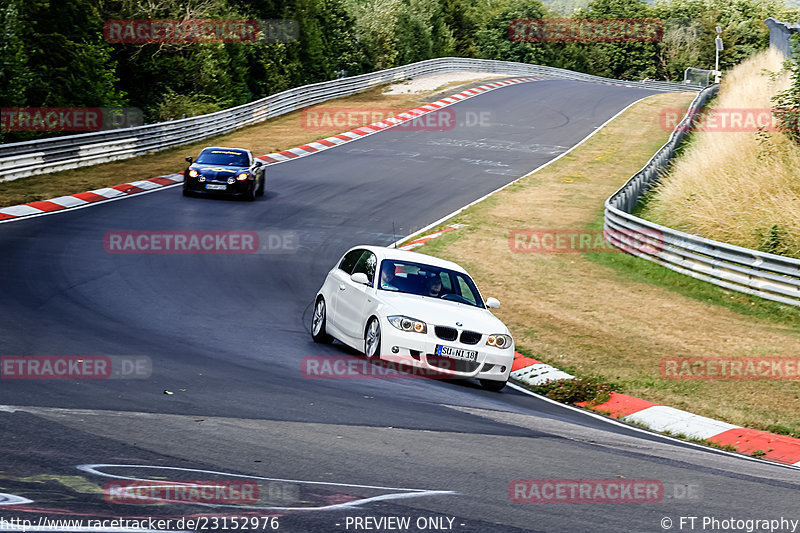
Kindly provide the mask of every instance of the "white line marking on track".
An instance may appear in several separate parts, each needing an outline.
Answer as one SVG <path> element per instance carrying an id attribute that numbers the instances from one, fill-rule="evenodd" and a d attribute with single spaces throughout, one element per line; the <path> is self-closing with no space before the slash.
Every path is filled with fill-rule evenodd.
<path id="1" fill-rule="evenodd" d="M 0 493 L 0 506 L 17 505 L 22 505 L 32 503 L 34 501 L 20 496 L 4 493 Z"/>
<path id="2" fill-rule="evenodd" d="M 155 465 L 96 464 L 86 464 L 76 466 L 80 470 L 87 473 L 109 478 L 136 481 L 154 481 L 149 479 L 115 475 L 101 471 L 102 468 L 137 468 L 180 471 L 233 477 L 238 478 L 324 486 L 358 488 L 397 491 L 402 493 L 387 494 L 354 500 L 350 502 L 317 507 L 258 506 L 196 503 L 192 504 L 211 507 L 226 507 L 244 509 L 303 511 L 322 511 L 357 507 L 366 503 L 435 495 L 456 495 L 458 492 L 435 490 L 402 488 L 341 483 L 284 479 L 231 473 L 209 470 L 159 466 Z"/>

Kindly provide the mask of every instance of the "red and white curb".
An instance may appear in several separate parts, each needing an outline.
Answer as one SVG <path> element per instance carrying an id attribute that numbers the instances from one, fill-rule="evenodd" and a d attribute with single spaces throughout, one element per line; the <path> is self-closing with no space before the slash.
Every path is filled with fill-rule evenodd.
<path id="1" fill-rule="evenodd" d="M 299 147 L 257 157 L 268 164 L 276 164 L 326 150 L 365 136 L 417 119 L 427 114 L 489 91 L 516 84 L 541 80 L 543 78 L 531 77 L 524 77 L 490 83 L 471 89 L 463 91 L 451 96 L 397 115 L 359 128 Z"/>
<path id="2" fill-rule="evenodd" d="M 653 430 L 695 439 L 707 440 L 720 445 L 728 445 L 740 452 L 750 455 L 758 451 L 760 456 L 784 464 L 800 466 L 800 439 L 745 428 L 619 393 L 612 392 L 608 401 L 597 405 L 588 405 L 585 401 L 576 405 L 596 411 L 621 420 L 645 426 Z M 532 358 L 516 353 L 510 376 L 515 380 L 526 385 L 540 385 L 550 381 L 574 378 L 574 376 Z"/>
<path id="3" fill-rule="evenodd" d="M 411 250 L 415 248 L 419 247 L 423 245 L 430 240 L 438 237 L 446 233 L 467 226 L 464 224 L 452 224 L 446 228 L 436 232 L 426 235 L 415 240 L 400 246 L 398 248 L 402 250 Z"/>
<path id="4" fill-rule="evenodd" d="M 275 153 L 268 154 L 256 157 L 267 165 L 273 165 L 326 150 L 409 121 L 489 91 L 521 83 L 536 81 L 544 78 L 524 77 L 489 83 L 472 89 L 466 90 L 451 96 L 380 121 L 309 144 Z M 45 214 L 111 200 L 178 184 L 183 181 L 183 173 L 177 173 L 75 194 L 52 199 L 8 207 L 0 208 L 0 222 Z"/>
<path id="5" fill-rule="evenodd" d="M 149 191 L 182 182 L 183 174 L 171 174 L 171 175 L 152 178 L 76 194 L 4 208 L 0 208 L 0 221 L 38 215 L 72 208 L 81 207 L 96 203 Z"/>

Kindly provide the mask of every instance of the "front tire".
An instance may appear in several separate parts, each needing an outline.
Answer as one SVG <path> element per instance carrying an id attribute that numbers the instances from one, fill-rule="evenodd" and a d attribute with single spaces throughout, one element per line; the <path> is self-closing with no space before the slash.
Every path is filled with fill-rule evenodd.
<path id="1" fill-rule="evenodd" d="M 245 200 L 251 202 L 255 200 L 256 199 L 257 191 L 257 187 L 256 183 L 253 183 L 251 188 L 246 192 L 244 196 Z"/>
<path id="2" fill-rule="evenodd" d="M 312 338 L 316 343 L 327 344 L 331 343 L 333 341 L 333 337 L 326 332 L 326 306 L 324 298 L 321 297 L 317 299 L 314 307 L 314 311 L 312 315 Z"/>
<path id="3" fill-rule="evenodd" d="M 262 196 L 264 195 L 265 183 L 265 177 L 266 176 L 262 175 L 259 186 L 257 190 L 257 196 Z"/>
<path id="4" fill-rule="evenodd" d="M 507 381 L 503 381 L 489 380 L 479 379 L 480 383 L 482 387 L 486 390 L 494 392 L 498 392 L 505 388 Z"/>
<path id="5" fill-rule="evenodd" d="M 364 353 L 368 359 L 380 359 L 381 335 L 380 324 L 377 318 L 373 317 L 369 320 L 365 332 Z"/>

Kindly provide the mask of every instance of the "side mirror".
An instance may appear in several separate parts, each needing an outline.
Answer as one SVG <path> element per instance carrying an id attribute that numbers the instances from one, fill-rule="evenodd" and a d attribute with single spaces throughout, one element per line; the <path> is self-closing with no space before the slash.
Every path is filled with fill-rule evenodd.
<path id="1" fill-rule="evenodd" d="M 259 160 L 257 160 L 254 164 L 255 168 L 263 166 L 263 162 Z"/>
<path id="2" fill-rule="evenodd" d="M 486 301 L 486 307 L 495 309 L 500 307 L 500 301 L 493 297 L 489 297 Z"/>
<path id="3" fill-rule="evenodd" d="M 351 280 L 355 283 L 366 285 L 370 284 L 369 280 L 366 274 L 362 272 L 358 272 L 351 275 Z"/>
<path id="4" fill-rule="evenodd" d="M 193 159 L 192 156 L 187 156 L 185 159 L 187 162 L 192 163 Z"/>

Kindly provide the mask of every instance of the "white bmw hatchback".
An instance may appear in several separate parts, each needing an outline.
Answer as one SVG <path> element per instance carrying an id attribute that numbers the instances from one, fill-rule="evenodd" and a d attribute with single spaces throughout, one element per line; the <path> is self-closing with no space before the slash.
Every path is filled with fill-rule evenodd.
<path id="1" fill-rule="evenodd" d="M 348 251 L 328 274 L 315 299 L 311 325 L 314 342 L 329 343 L 334 338 L 364 353 L 369 358 L 381 358 L 404 363 L 450 377 L 477 378 L 485 389 L 500 391 L 507 383 L 514 356 L 514 342 L 507 327 L 488 310 L 501 304 L 494 298 L 483 299 L 469 274 L 457 264 L 419 253 L 375 246 L 358 246 Z"/>

